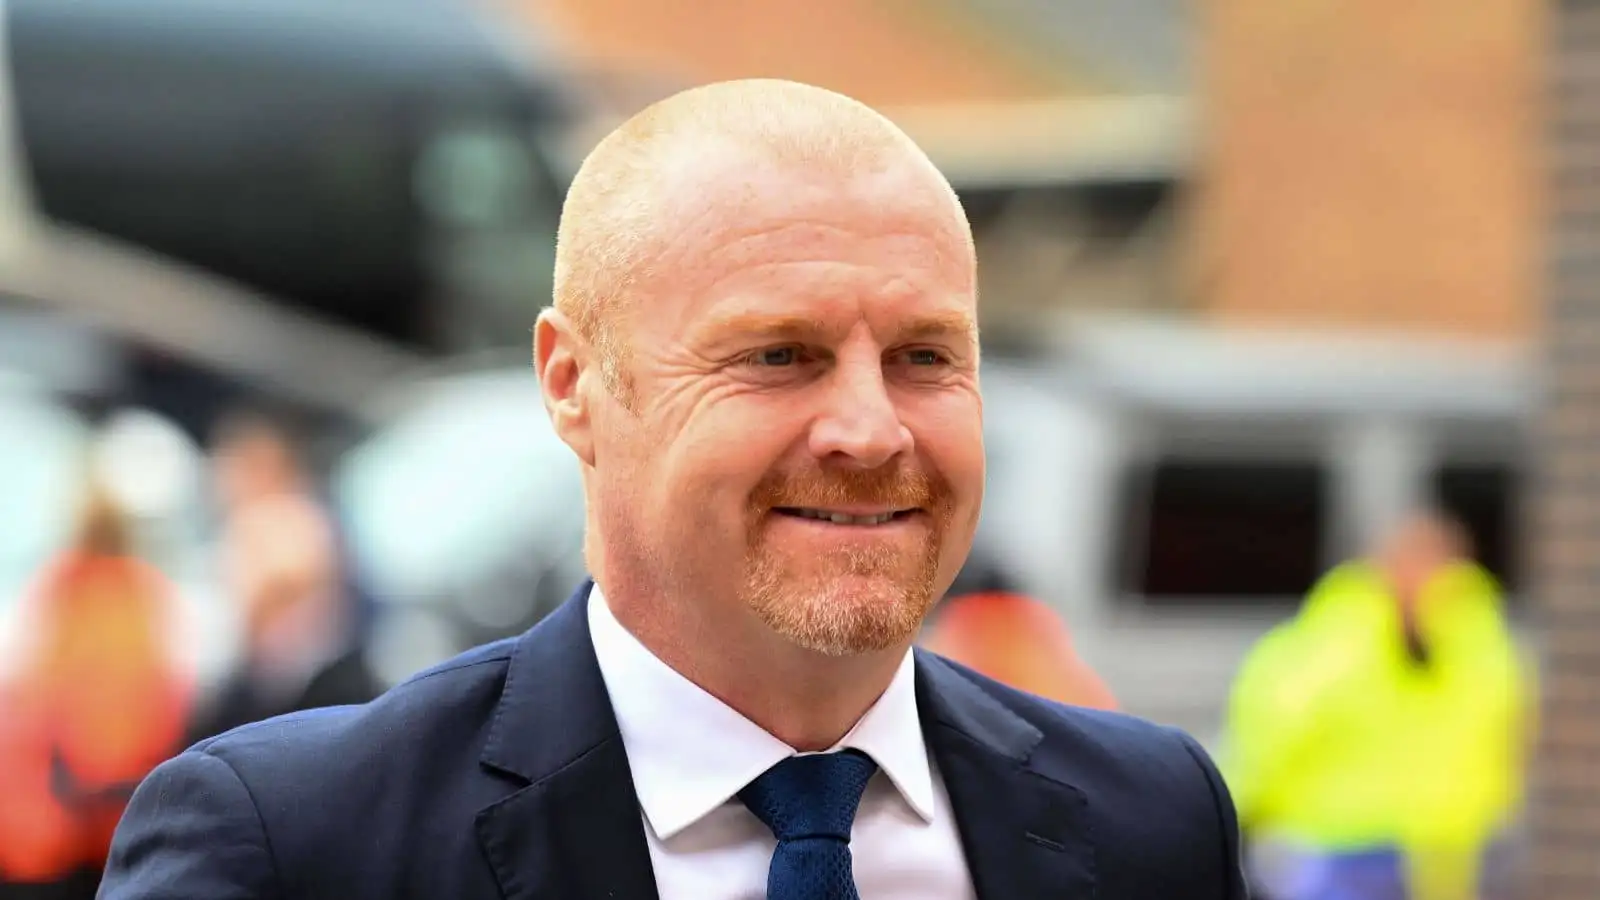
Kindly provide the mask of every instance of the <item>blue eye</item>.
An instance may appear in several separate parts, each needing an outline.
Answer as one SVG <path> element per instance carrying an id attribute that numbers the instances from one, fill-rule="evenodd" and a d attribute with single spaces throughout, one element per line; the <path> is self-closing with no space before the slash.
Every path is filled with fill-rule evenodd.
<path id="1" fill-rule="evenodd" d="M 781 367 L 792 365 L 798 360 L 798 351 L 792 347 L 777 347 L 762 350 L 752 354 L 751 361 L 758 366 Z"/>
<path id="2" fill-rule="evenodd" d="M 941 364 L 944 360 L 942 354 L 935 350 L 929 349 L 913 349 L 906 352 L 906 359 L 912 366 L 933 366 Z"/>

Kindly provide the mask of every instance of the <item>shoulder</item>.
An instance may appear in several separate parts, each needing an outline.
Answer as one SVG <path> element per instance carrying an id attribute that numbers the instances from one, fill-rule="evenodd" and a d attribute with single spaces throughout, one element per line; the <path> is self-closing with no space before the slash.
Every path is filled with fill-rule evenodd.
<path id="1" fill-rule="evenodd" d="M 1098 883 L 1107 896 L 1202 896 L 1238 900 L 1246 896 L 1240 861 L 1238 824 L 1233 802 L 1210 757 L 1195 739 L 1180 730 L 1116 712 L 1070 706 L 1012 689 L 960 665 L 930 654 L 928 665 L 942 670 L 935 677 L 973 706 L 991 706 L 980 715 L 991 725 L 1014 735 L 1012 748 L 1027 748 L 1023 763 L 1031 772 L 1066 786 L 1082 797 Z"/>
<path id="2" fill-rule="evenodd" d="M 188 752 L 216 757 L 237 770 L 243 779 L 293 780 L 328 778 L 331 769 L 399 765 L 418 756 L 473 752 L 474 737 L 486 727 L 498 702 L 515 638 L 478 647 L 411 677 L 364 704 L 327 707 L 300 711 L 239 727 L 195 745 Z M 341 759 L 346 765 L 329 765 Z"/>
<path id="3" fill-rule="evenodd" d="M 203 741 L 156 768 L 137 789 L 117 830 L 102 897 L 169 896 L 300 895 L 314 885 L 367 884 L 360 891 L 327 889 L 338 896 L 395 896 L 402 874 L 466 853 L 474 814 L 504 791 L 480 774 L 479 758 L 503 688 L 512 641 L 476 649 L 411 678 L 368 703 L 303 711 L 247 725 Z"/>
<path id="4" fill-rule="evenodd" d="M 943 658 L 934 657 L 933 664 L 946 667 L 1039 734 L 1026 762 L 1034 771 L 1081 791 L 1103 837 L 1110 845 L 1141 846 L 1148 850 L 1165 845 L 1180 851 L 1184 844 L 1218 846 L 1232 845 L 1237 827 L 1232 801 L 1211 757 L 1196 739 L 1179 729 L 1154 723 L 1125 713 L 1067 705 L 1019 691 Z"/>
<path id="5" fill-rule="evenodd" d="M 243 726 L 197 744 L 171 763 L 236 781 L 235 796 L 247 801 L 276 857 L 315 871 L 310 859 L 329 865 L 346 835 L 343 824 L 360 819 L 370 823 L 361 839 L 374 847 L 403 847 L 420 821 L 468 820 L 496 791 L 482 775 L 479 761 L 502 694 L 514 639 L 480 647 L 414 676 L 367 703 L 306 710 Z"/>
<path id="6" fill-rule="evenodd" d="M 306 710 L 244 725 L 198 743 L 160 768 L 193 775 L 207 772 L 235 786 L 233 796 L 246 803 L 280 853 L 295 856 L 294 844 L 336 839 L 336 823 L 384 812 L 392 823 L 403 810 L 449 811 L 465 800 L 504 682 L 511 649 L 510 641 L 480 647 L 414 676 L 367 703 Z M 427 778 L 416 777 L 419 772 L 438 773 Z"/>
<path id="7" fill-rule="evenodd" d="M 1191 778 L 1200 773 L 1195 757 L 1206 755 L 1197 742 L 1185 732 L 1121 712 L 1068 705 L 1013 688 L 948 659 L 930 654 L 931 663 L 974 685 L 991 700 L 1038 731 L 1041 736 L 1032 756 L 1035 763 L 1059 762 L 1079 778 L 1066 778 L 1072 784 L 1086 776 L 1093 782 L 1092 776 L 1136 769 L 1147 776 L 1171 770 L 1174 777 Z M 1057 758 L 1070 755 L 1071 760 Z"/>

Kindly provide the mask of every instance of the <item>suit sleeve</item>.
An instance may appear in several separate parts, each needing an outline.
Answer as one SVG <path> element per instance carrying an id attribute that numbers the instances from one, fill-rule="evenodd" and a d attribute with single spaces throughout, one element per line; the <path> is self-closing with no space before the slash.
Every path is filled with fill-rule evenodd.
<path id="1" fill-rule="evenodd" d="M 135 791 L 116 832 L 97 900 L 271 900 L 280 896 L 275 868 L 261 818 L 244 782 L 230 764 L 202 750 L 190 750 L 153 770 Z"/>
<path id="2" fill-rule="evenodd" d="M 1206 780 L 1214 812 L 1218 836 L 1216 868 L 1220 875 L 1215 880 L 1217 890 L 1207 895 L 1222 900 L 1249 900 L 1249 892 L 1243 869 L 1239 827 L 1235 807 L 1228 790 L 1218 770 L 1204 749 L 1190 736 L 1181 732 L 1176 732 L 1188 753 L 1200 769 Z"/>

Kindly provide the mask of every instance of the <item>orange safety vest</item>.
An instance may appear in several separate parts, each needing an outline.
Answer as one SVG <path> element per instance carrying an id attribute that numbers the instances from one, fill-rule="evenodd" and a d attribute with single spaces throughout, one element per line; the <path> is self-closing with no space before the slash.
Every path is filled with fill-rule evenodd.
<path id="1" fill-rule="evenodd" d="M 36 598 L 36 648 L 18 673 L 0 688 L 0 881 L 48 883 L 81 868 L 102 866 L 130 787 L 177 749 L 190 708 L 190 686 L 168 658 L 163 623 L 171 587 L 157 570 L 133 559 L 71 553 L 48 571 Z"/>

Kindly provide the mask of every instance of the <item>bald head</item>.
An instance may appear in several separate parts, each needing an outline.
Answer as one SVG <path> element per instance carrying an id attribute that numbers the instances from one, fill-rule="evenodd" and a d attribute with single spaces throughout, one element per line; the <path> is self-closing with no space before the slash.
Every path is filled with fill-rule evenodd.
<path id="1" fill-rule="evenodd" d="M 953 189 L 914 142 L 885 117 L 858 101 L 817 87 L 779 80 L 753 79 L 712 84 L 684 91 L 644 109 L 603 139 L 583 162 L 567 193 L 558 231 L 554 273 L 554 304 L 584 338 L 596 345 L 609 376 L 622 351 L 616 324 L 626 318 L 634 287 L 654 274 L 662 247 L 690 223 L 739 215 L 738 195 L 756 193 L 753 169 L 793 170 L 843 183 L 862 176 L 894 170 L 922 186 L 972 250 L 970 230 Z M 724 202 L 714 207 L 708 197 L 718 188 Z"/>
<path id="2" fill-rule="evenodd" d="M 885 118 L 853 100 L 817 88 L 777 81 L 743 81 L 692 89 L 645 110 L 602 141 L 581 167 L 567 197 L 558 236 L 554 309 L 543 312 L 534 333 L 534 362 L 554 429 L 584 464 L 587 559 L 613 610 L 659 657 L 726 691 L 746 691 L 769 675 L 774 690 L 794 684 L 773 663 L 813 670 L 822 658 L 865 657 L 857 662 L 892 674 L 927 610 L 965 558 L 976 524 L 984 477 L 975 266 L 970 229 L 953 191 L 926 156 Z"/>

